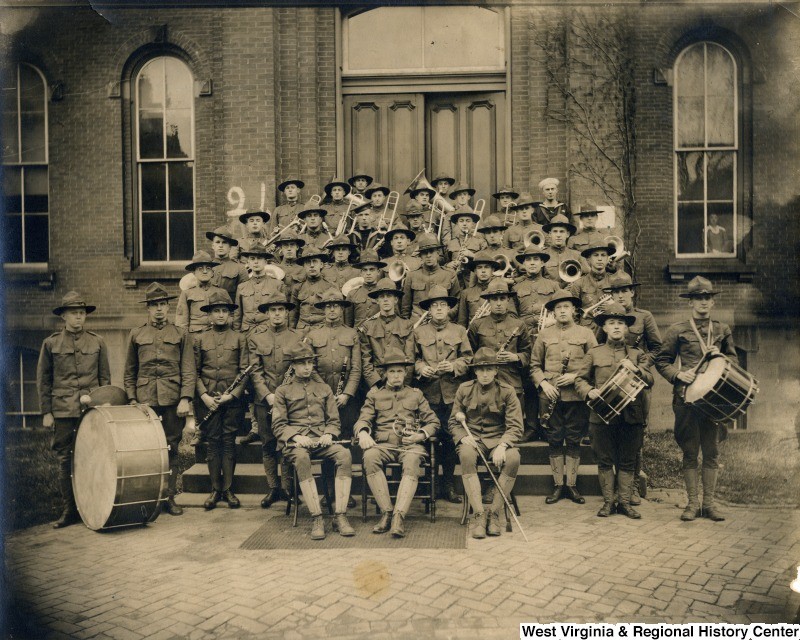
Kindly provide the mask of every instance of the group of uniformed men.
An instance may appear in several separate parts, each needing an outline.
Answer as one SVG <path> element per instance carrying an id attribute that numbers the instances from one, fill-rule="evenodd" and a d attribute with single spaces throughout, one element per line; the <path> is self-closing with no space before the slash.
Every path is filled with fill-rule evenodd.
<path id="1" fill-rule="evenodd" d="M 292 177 L 279 185 L 287 200 L 272 213 L 253 211 L 242 213 L 243 235 L 225 225 L 207 233 L 213 254 L 199 250 L 186 268 L 195 278 L 180 294 L 173 323 L 168 317 L 172 293 L 156 282 L 144 292 L 148 320 L 129 334 L 123 384 L 130 403 L 146 403 L 160 416 L 170 449 L 171 472 L 165 511 L 176 516 L 177 450 L 186 416 L 211 414 L 199 435 L 208 445 L 208 464 L 213 490 L 204 506 L 211 510 L 220 500 L 235 508 L 241 504 L 232 491 L 236 438 L 250 402 L 252 430 L 241 442 L 260 441 L 269 494 L 260 503 L 266 508 L 290 497 L 290 465 L 296 471 L 302 496 L 313 518 L 312 539 L 325 538 L 325 527 L 310 460 L 318 457 L 335 464 L 334 530 L 347 537 L 355 534 L 346 517 L 351 487 L 351 443 L 362 447 L 364 476 L 382 515 L 373 532 L 405 536 L 404 520 L 416 491 L 428 440 L 435 439 L 442 467 L 442 497 L 460 503 L 452 481 L 456 460 L 460 462 L 465 496 L 473 512 L 471 536 L 500 535 L 498 513 L 512 490 L 520 462 L 518 443 L 539 438 L 547 441 L 554 484 L 548 505 L 566 497 L 579 504 L 586 502 L 576 488 L 582 441 L 590 435 L 604 500 L 598 517 L 618 513 L 639 519 L 637 485 L 649 405 L 648 389 L 607 425 L 587 404 L 622 363 L 651 387 L 653 364 L 674 387 L 675 437 L 681 447 L 689 502 L 681 517 L 723 519 L 714 501 L 718 426 L 682 399 L 697 374 L 693 367 L 708 349 L 736 358 L 729 327 L 710 318 L 716 292 L 710 281 L 696 276 L 682 295 L 690 300 L 691 319 L 672 325 L 663 341 L 651 313 L 634 306 L 635 282 L 612 257 L 616 249 L 596 227 L 599 211 L 590 205 L 580 209 L 581 232 L 571 223 L 554 178 L 542 180 L 543 202 L 507 187 L 496 194 L 498 213 L 480 217 L 468 205 L 474 190 L 444 175 L 410 190 L 411 203 L 391 228 L 382 227 L 389 190 L 359 171 L 348 181 L 332 180 L 321 204 L 300 205 L 301 180 Z M 103 338 L 83 329 L 86 315 L 96 309 L 74 291 L 53 312 L 64 319 L 65 328 L 43 341 L 37 376 L 45 426 L 54 428 L 53 448 L 59 456 L 63 511 L 56 528 L 78 520 L 70 479 L 71 453 L 82 410 L 81 396 L 111 381 Z M 457 206 L 437 235 L 431 201 L 447 192 Z M 351 206 L 344 196 L 362 194 L 367 203 L 356 208 L 352 234 L 330 234 Z M 484 455 L 499 473 L 498 488 L 481 489 L 477 466 Z M 392 503 L 383 465 L 391 460 L 402 464 L 402 478 Z M 384 276 L 386 266 L 399 260 L 405 265 L 400 282 Z M 579 263 L 582 275 L 566 279 L 560 265 L 568 259 Z M 697 471 L 699 450 L 703 451 L 702 477 Z M 341 289 L 358 276 L 360 286 Z M 249 367 L 250 374 L 237 382 L 237 375 Z"/>

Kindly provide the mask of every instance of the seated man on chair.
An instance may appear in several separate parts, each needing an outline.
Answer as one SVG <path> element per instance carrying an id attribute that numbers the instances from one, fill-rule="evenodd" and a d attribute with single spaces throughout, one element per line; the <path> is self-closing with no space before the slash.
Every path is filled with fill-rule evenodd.
<path id="1" fill-rule="evenodd" d="M 473 510 L 471 536 L 477 539 L 501 535 L 499 523 L 499 511 L 504 503 L 502 495 L 497 491 L 488 512 L 488 518 L 484 518 L 480 482 L 477 472 L 478 447 L 501 472 L 498 478 L 499 485 L 506 497 L 511 495 L 520 463 L 520 454 L 514 445 L 522 439 L 523 431 L 521 406 L 513 387 L 496 379 L 499 365 L 495 350 L 483 346 L 476 353 L 471 366 L 475 369 L 476 380 L 463 383 L 457 390 L 448 426 L 448 430 L 457 446 L 457 451 L 462 471 L 462 480 L 468 501 Z M 463 426 L 465 420 L 469 431 Z"/>
<path id="2" fill-rule="evenodd" d="M 310 345 L 301 342 L 286 351 L 286 359 L 292 363 L 293 375 L 287 384 L 279 386 L 275 392 L 272 416 L 272 427 L 285 457 L 294 467 L 298 476 L 303 497 L 313 518 L 311 540 L 325 539 L 325 528 L 315 481 L 311 469 L 311 458 L 332 459 L 336 467 L 335 488 L 335 514 L 333 520 L 333 530 L 344 536 L 352 536 L 356 533 L 347 520 L 346 513 L 352 478 L 350 451 L 333 440 L 340 435 L 340 424 L 338 408 L 332 390 L 314 371 L 314 360 L 316 356 Z"/>
<path id="3" fill-rule="evenodd" d="M 363 466 L 367 481 L 378 506 L 382 512 L 381 520 L 373 529 L 373 533 L 384 533 L 390 530 L 394 537 L 401 538 L 405 536 L 404 520 L 417 488 L 425 449 L 421 444 L 434 435 L 440 426 L 439 421 L 420 389 L 405 386 L 406 367 L 414 367 L 414 362 L 398 349 L 388 349 L 380 365 L 385 374 L 385 387 L 373 386 L 369 391 L 354 430 L 360 446 L 364 451 Z M 393 509 L 383 465 L 388 462 L 399 462 L 402 466 L 402 477 Z"/>

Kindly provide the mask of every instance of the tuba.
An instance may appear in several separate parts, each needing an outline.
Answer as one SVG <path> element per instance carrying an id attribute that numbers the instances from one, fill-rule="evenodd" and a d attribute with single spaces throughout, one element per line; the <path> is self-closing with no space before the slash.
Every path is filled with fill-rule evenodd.
<path id="1" fill-rule="evenodd" d="M 364 278 L 359 276 L 351 279 L 345 282 L 341 290 L 342 294 L 345 298 L 352 292 L 364 285 Z"/>
<path id="2" fill-rule="evenodd" d="M 499 253 L 492 257 L 493 261 L 497 262 L 500 266 L 499 270 L 493 272 L 494 277 L 505 277 L 508 273 L 512 266 L 505 254 Z"/>
<path id="3" fill-rule="evenodd" d="M 622 259 L 627 256 L 631 256 L 629 252 L 625 251 L 624 242 L 622 238 L 618 236 L 613 236 L 609 235 L 604 238 L 604 242 L 609 246 L 614 248 L 614 252 L 610 257 L 610 262 L 614 263 Z"/>
<path id="4" fill-rule="evenodd" d="M 579 279 L 582 274 L 582 269 L 579 261 L 571 259 L 567 259 L 560 263 L 558 270 L 558 275 L 561 280 L 567 283 L 571 283 Z"/>
<path id="5" fill-rule="evenodd" d="M 525 234 L 524 239 L 523 239 L 525 247 L 533 246 L 538 249 L 543 249 L 545 245 L 546 237 L 544 233 L 541 230 L 535 229 Z"/>

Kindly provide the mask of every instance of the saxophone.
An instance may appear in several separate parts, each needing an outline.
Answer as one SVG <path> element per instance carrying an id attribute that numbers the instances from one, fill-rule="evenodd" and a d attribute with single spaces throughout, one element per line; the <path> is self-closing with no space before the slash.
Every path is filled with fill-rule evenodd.
<path id="1" fill-rule="evenodd" d="M 541 426 L 545 428 L 555 408 L 558 398 L 549 402 L 546 410 L 541 417 L 540 422 Z M 564 375 L 566 373 L 570 360 L 570 356 L 568 353 L 562 360 L 562 365 L 560 375 Z"/>

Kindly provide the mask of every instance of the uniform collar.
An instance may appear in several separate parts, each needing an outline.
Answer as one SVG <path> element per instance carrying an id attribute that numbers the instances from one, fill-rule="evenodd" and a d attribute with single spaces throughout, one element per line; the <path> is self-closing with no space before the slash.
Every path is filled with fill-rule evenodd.
<path id="1" fill-rule="evenodd" d="M 168 320 L 165 319 L 165 320 L 159 323 L 153 321 L 148 323 L 151 326 L 158 330 L 162 329 L 168 324 Z"/>
<path id="2" fill-rule="evenodd" d="M 600 281 L 604 279 L 606 277 L 606 273 L 605 272 L 598 274 L 593 271 L 590 271 L 589 275 L 590 275 L 592 279 L 596 281 Z"/>
<path id="3" fill-rule="evenodd" d="M 83 328 L 77 331 L 72 331 L 68 330 L 65 326 L 64 331 L 66 335 L 71 336 L 76 339 L 77 339 L 83 335 L 85 331 Z"/>

